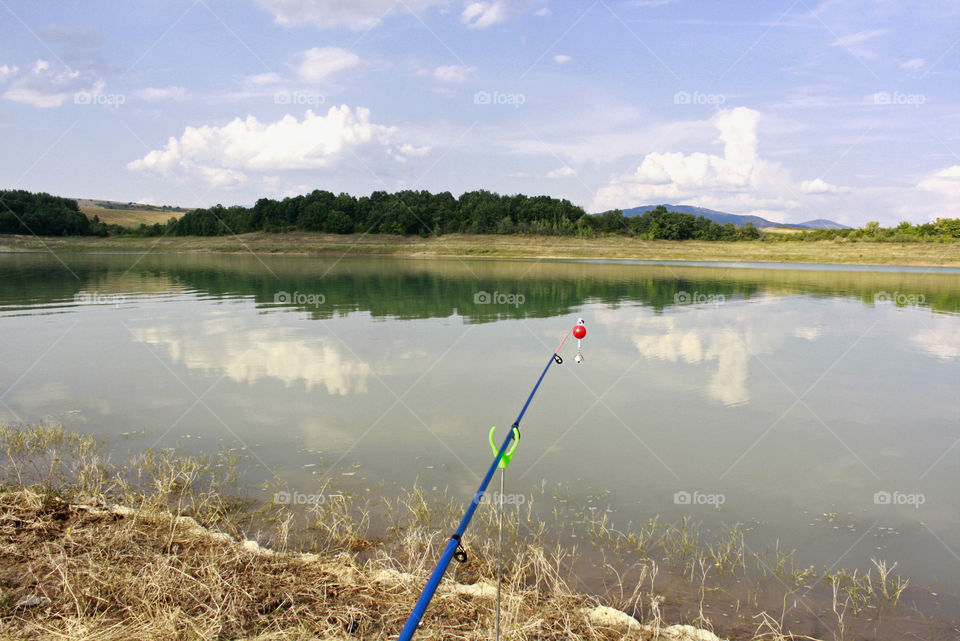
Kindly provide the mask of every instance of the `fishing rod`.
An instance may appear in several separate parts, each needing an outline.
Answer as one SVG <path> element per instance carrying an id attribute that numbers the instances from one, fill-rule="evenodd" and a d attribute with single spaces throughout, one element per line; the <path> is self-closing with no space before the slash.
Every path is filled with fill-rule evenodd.
<path id="1" fill-rule="evenodd" d="M 562 365 L 563 359 L 558 355 L 567 340 L 572 334 L 578 341 L 578 348 L 575 361 L 582 364 L 583 358 L 580 348 L 580 341 L 587 334 L 584 322 L 581 317 L 574 326 L 570 329 L 551 356 L 501 446 L 495 453 L 495 458 L 465 512 L 455 532 L 450 538 L 438 562 L 399 636 L 397 641 L 410 641 L 415 633 L 425 612 L 437 589 L 452 559 L 456 558 L 461 564 L 467 560 L 466 552 L 462 545 L 462 537 L 483 497 L 492 478 L 498 467 L 505 469 L 516 449 L 520 436 L 519 425 L 548 370 L 554 363 Z M 495 428 L 489 432 L 490 445 L 495 448 L 493 437 Z"/>

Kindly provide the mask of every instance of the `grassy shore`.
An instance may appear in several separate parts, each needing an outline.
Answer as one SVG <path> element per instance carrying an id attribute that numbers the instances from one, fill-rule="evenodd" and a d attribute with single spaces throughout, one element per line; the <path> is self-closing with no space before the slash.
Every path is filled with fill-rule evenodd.
<path id="1" fill-rule="evenodd" d="M 202 252 L 322 255 L 383 255 L 413 257 L 470 257 L 667 260 L 777 262 L 960 267 L 960 243 L 839 242 L 835 241 L 800 242 L 760 242 L 649 241 L 623 237 L 584 239 L 568 237 L 506 235 L 450 235 L 428 238 L 379 235 L 338 235 L 305 233 L 273 234 L 258 232 L 235 236 L 213 237 L 174 237 L 152 238 L 124 237 L 95 238 L 91 237 L 41 238 L 26 236 L 0 236 L 0 251 L 115 252 L 137 252 L 195 253 Z"/>
<path id="2" fill-rule="evenodd" d="M 310 505 L 299 510 L 280 500 L 254 502 L 244 495 L 236 457 L 195 458 L 168 450 L 140 452 L 121 465 L 109 465 L 94 439 L 52 427 L 0 426 L 0 639 L 340 640 L 396 638 L 459 516 L 463 498 L 413 489 L 390 498 L 321 486 Z M 513 506 L 504 512 L 503 638 L 514 640 L 631 640 L 717 641 L 718 637 L 743 640 L 944 638 L 957 624 L 912 611 L 916 591 L 880 560 L 867 571 L 802 567 L 780 547 L 758 556 L 746 546 L 741 525 L 709 538 L 689 520 L 671 524 L 654 519 L 638 528 L 616 529 L 610 518 L 561 498 L 573 510 L 549 525 L 528 508 Z M 429 609 L 418 638 L 475 641 L 492 637 L 497 579 L 496 513 L 490 508 L 480 510 L 465 542 L 470 559 L 451 567 Z M 602 569 L 604 590 L 584 591 L 578 577 Z M 572 530 L 585 549 L 570 544 Z"/>

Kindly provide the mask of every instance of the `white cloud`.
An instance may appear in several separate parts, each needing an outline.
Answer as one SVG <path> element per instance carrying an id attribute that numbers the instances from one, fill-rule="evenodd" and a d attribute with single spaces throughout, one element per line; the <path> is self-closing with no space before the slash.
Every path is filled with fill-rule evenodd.
<path id="1" fill-rule="evenodd" d="M 544 17 L 552 15 L 552 11 L 547 7 L 543 7 L 534 11 L 534 15 L 540 17 Z"/>
<path id="2" fill-rule="evenodd" d="M 492 2 L 473 2 L 467 5 L 461 14 L 461 22 L 471 28 L 484 29 L 499 23 L 505 22 L 509 16 L 509 6 L 506 0 L 495 0 Z"/>
<path id="3" fill-rule="evenodd" d="M 573 59 L 571 56 L 563 54 L 558 54 L 553 57 L 554 61 L 559 64 L 563 64 L 572 61 Z"/>
<path id="4" fill-rule="evenodd" d="M 300 54 L 300 63 L 298 69 L 299 74 L 302 79 L 309 82 L 320 82 L 335 74 L 360 65 L 362 61 L 355 53 L 336 47 L 323 47 L 310 49 Z"/>
<path id="5" fill-rule="evenodd" d="M 236 186 L 246 179 L 246 172 L 262 172 L 327 168 L 343 158 L 378 156 L 404 162 L 410 156 L 424 155 L 430 148 L 416 147 L 399 140 L 399 130 L 395 127 L 371 123 L 369 109 L 359 107 L 354 111 L 347 105 L 330 108 L 326 115 L 318 115 L 308 110 L 302 121 L 289 114 L 277 122 L 263 123 L 254 117 L 237 118 L 223 126 L 187 127 L 180 138 L 171 137 L 164 147 L 128 164 L 129 170 L 150 172 L 165 176 L 199 176 L 211 185 L 222 187 Z"/>
<path id="6" fill-rule="evenodd" d="M 833 46 L 850 46 L 862 43 L 866 41 L 885 34 L 888 33 L 888 29 L 876 29 L 872 30 L 866 30 L 847 35 L 848 36 L 838 37 Z"/>
<path id="7" fill-rule="evenodd" d="M 835 194 L 840 192 L 840 188 L 835 185 L 826 182 L 819 178 L 813 180 L 803 181 L 800 184 L 800 189 L 803 193 L 810 194 Z"/>
<path id="8" fill-rule="evenodd" d="M 257 74 L 246 77 L 246 81 L 255 85 L 261 85 L 276 84 L 282 82 L 283 80 L 282 76 L 275 72 L 267 72 L 265 73 Z"/>
<path id="9" fill-rule="evenodd" d="M 418 147 L 410 144 L 402 144 L 399 149 L 401 155 L 405 157 L 423 156 L 427 154 L 431 151 L 431 147 L 427 146 L 422 146 Z"/>
<path id="10" fill-rule="evenodd" d="M 871 50 L 861 45 L 870 40 L 888 33 L 888 29 L 875 29 L 871 30 L 866 30 L 846 35 L 837 39 L 831 46 L 840 47 L 847 49 L 855 55 L 865 59 L 875 60 L 878 56 Z"/>
<path id="11" fill-rule="evenodd" d="M 576 175 L 575 170 L 568 166 L 564 166 L 550 171 L 545 176 L 552 179 L 570 177 Z"/>
<path id="12" fill-rule="evenodd" d="M 703 206 L 715 206 L 718 201 L 739 207 L 738 213 L 761 207 L 785 205 L 782 194 L 787 178 L 779 164 L 761 159 L 758 155 L 757 125 L 760 117 L 759 112 L 744 107 L 720 111 L 710 122 L 719 132 L 719 140 L 724 146 L 723 156 L 699 152 L 685 154 L 681 152 L 654 152 L 647 154 L 633 174 L 613 180 L 608 186 L 598 190 L 594 203 L 594 211 L 602 211 L 617 207 L 626 207 L 645 201 L 667 202 L 676 203 L 680 200 L 713 198 L 714 202 Z"/>
<path id="13" fill-rule="evenodd" d="M 81 93 L 95 95 L 103 90 L 105 83 L 90 72 L 84 72 L 60 65 L 55 68 L 51 63 L 43 59 L 38 59 L 29 73 L 17 76 L 3 95 L 6 99 L 42 108 L 58 107 L 66 101 Z M 11 68 L 16 73 L 17 67 Z"/>
<path id="14" fill-rule="evenodd" d="M 435 69 L 433 73 L 434 78 L 440 81 L 454 83 L 462 83 L 467 81 L 472 73 L 476 70 L 476 67 L 471 67 L 459 65 L 451 65 L 447 66 L 440 66 Z"/>
<path id="15" fill-rule="evenodd" d="M 953 217 L 960 216 L 960 165 L 954 165 L 935 173 L 919 182 L 917 188 L 934 194 L 940 198 L 940 205 L 937 213 L 939 217 Z"/>
<path id="16" fill-rule="evenodd" d="M 184 87 L 168 86 L 170 87 L 158 88 L 150 87 L 139 90 L 135 92 L 135 96 L 143 100 L 151 102 L 170 100 L 178 100 L 183 98 L 187 92 Z"/>
<path id="17" fill-rule="evenodd" d="M 354 0 L 259 0 L 259 4 L 275 15 L 277 23 L 287 26 L 305 24 L 311 24 L 322 29 L 345 27 L 354 30 L 365 30 L 377 26 L 382 20 L 394 14 L 403 14 L 409 11 L 419 13 L 433 7 L 445 7 L 449 0 L 407 0 L 400 2 L 393 0 L 365 0 L 361 2 Z"/>
<path id="18" fill-rule="evenodd" d="M 19 72 L 19 68 L 15 65 L 9 65 L 5 64 L 0 67 L 0 82 L 4 82 L 10 78 L 14 76 Z"/>
<path id="19" fill-rule="evenodd" d="M 905 70 L 916 72 L 923 68 L 926 64 L 925 59 L 921 58 L 914 58 L 900 63 L 899 67 Z"/>

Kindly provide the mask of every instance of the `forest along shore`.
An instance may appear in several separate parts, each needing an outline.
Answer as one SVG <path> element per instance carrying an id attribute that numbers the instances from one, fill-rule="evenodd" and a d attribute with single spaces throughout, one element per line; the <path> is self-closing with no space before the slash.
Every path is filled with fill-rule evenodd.
<path id="1" fill-rule="evenodd" d="M 24 252 L 47 251 L 61 252 L 200 253 L 204 252 L 321 255 L 384 255 L 406 257 L 493 257 L 547 259 L 591 259 L 768 262 L 902 266 L 960 267 L 960 243 L 905 243 L 860 241 L 758 242 L 688 241 L 644 240 L 626 237 L 584 239 L 566 236 L 452 234 L 434 237 L 351 234 L 283 233 L 254 232 L 248 234 L 208 237 L 39 237 L 19 235 L 0 236 L 0 252 Z"/>

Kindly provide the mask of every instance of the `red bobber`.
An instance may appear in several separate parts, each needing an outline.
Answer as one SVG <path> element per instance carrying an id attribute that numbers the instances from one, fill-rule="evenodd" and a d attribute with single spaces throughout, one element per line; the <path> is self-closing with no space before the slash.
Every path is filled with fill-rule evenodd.
<path id="1" fill-rule="evenodd" d="M 585 326 L 581 325 L 576 325 L 573 330 L 573 334 L 575 338 L 580 339 L 584 338 L 586 334 Z"/>

